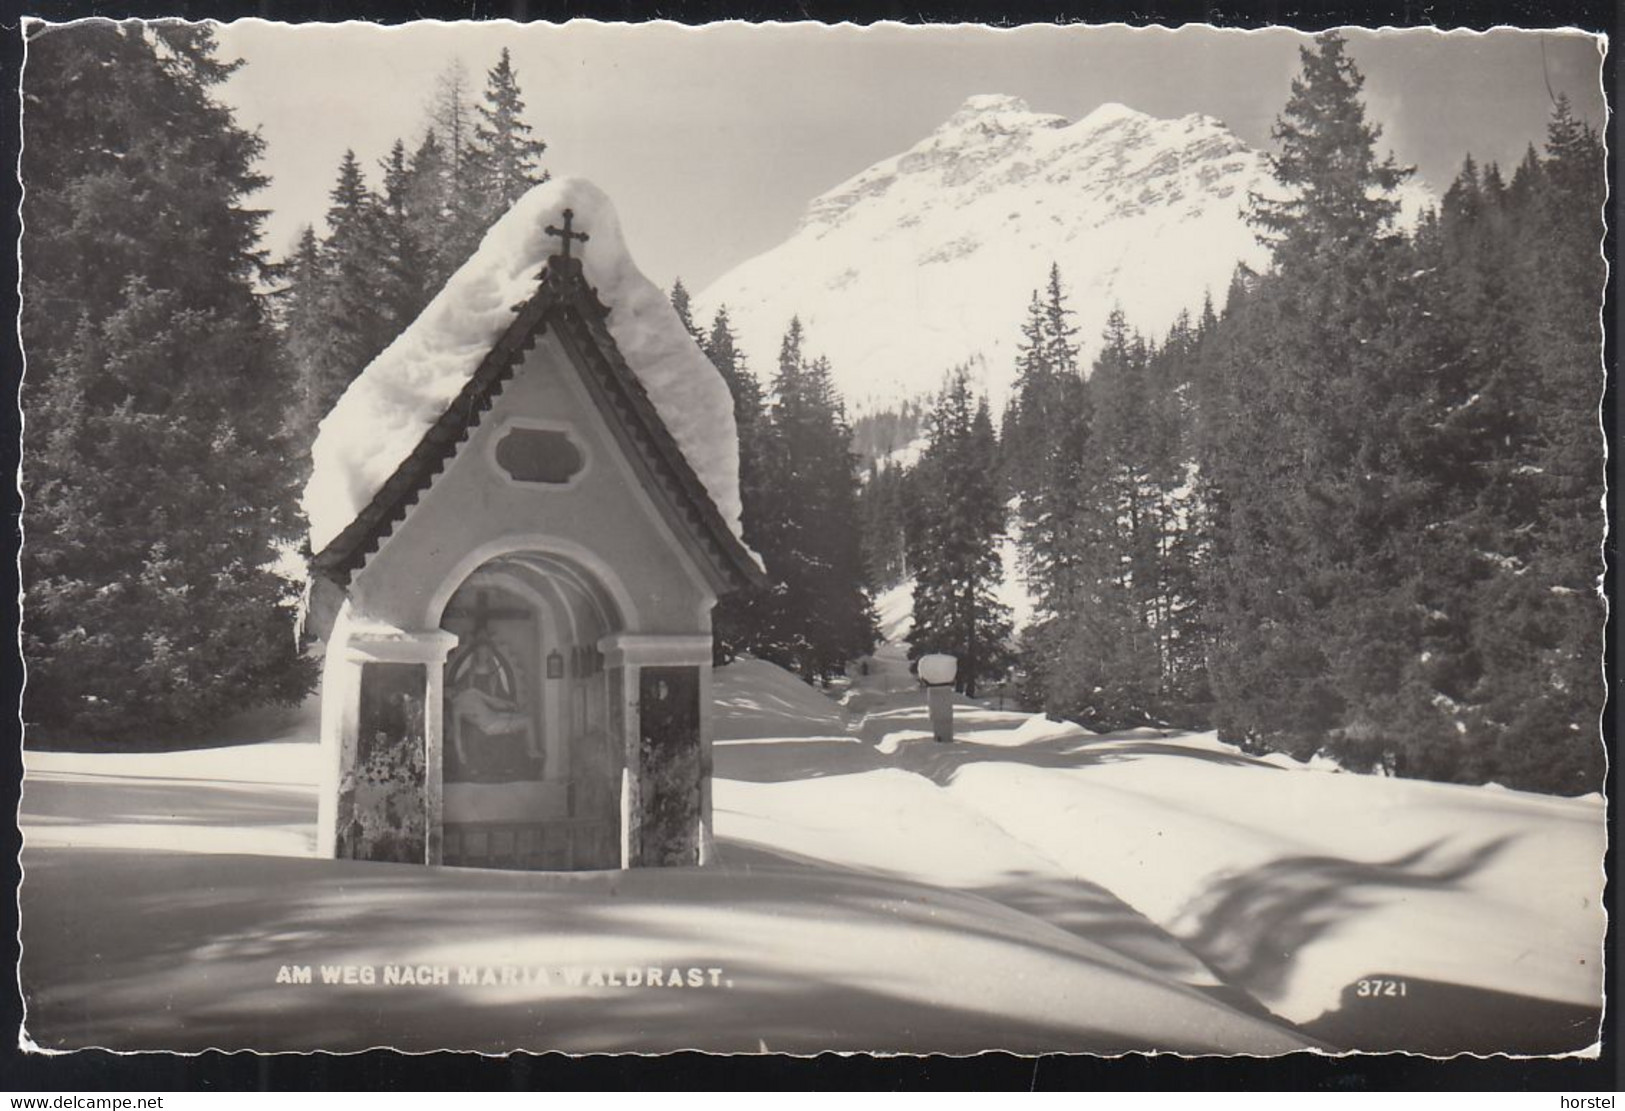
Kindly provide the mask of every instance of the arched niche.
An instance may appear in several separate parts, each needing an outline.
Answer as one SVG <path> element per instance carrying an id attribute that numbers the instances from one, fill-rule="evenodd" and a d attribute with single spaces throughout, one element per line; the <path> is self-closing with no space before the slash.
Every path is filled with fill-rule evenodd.
<path id="1" fill-rule="evenodd" d="M 441 862 L 451 865 L 560 870 L 617 867 L 621 862 L 619 791 L 624 758 L 618 725 L 612 714 L 611 677 L 599 643 L 624 627 L 619 605 L 592 573 L 566 557 L 542 552 L 510 552 L 480 563 L 449 596 L 440 615 L 440 628 L 458 638 L 445 663 L 442 685 Z"/>

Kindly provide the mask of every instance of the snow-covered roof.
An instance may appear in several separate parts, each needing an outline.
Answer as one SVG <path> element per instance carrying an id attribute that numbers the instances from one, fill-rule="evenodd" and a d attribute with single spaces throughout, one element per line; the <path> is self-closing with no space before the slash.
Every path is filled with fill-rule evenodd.
<path id="1" fill-rule="evenodd" d="M 313 471 L 302 495 L 313 552 L 319 553 L 352 524 L 419 445 L 515 319 L 514 309 L 536 294 L 539 272 L 561 244 L 544 229 L 563 223 L 563 210 L 572 208 L 575 226 L 590 233 L 590 242 L 577 248 L 588 281 L 611 311 L 605 323 L 625 362 L 638 378 L 663 423 L 735 538 L 741 537 L 737 438 L 731 395 L 723 378 L 694 343 L 665 295 L 638 270 L 627 251 L 615 211 L 605 194 L 589 182 L 573 177 L 532 188 L 490 229 L 473 257 L 456 272 L 420 316 L 357 377 L 321 423 L 313 448 Z"/>

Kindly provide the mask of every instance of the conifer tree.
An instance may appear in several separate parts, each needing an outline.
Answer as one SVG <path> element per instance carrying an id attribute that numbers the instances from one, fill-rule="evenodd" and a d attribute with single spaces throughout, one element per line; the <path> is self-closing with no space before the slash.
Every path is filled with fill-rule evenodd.
<path id="1" fill-rule="evenodd" d="M 1280 150 L 1271 162 L 1287 200 L 1253 199 L 1253 217 L 1273 249 L 1275 269 L 1254 296 L 1232 386 L 1237 389 L 1214 474 L 1224 475 L 1226 507 L 1216 584 L 1214 676 L 1222 731 L 1304 756 L 1334 736 L 1352 761 L 1391 760 L 1392 746 L 1378 705 L 1395 686 L 1392 662 L 1415 652 L 1416 624 L 1388 585 L 1403 580 L 1402 536 L 1431 494 L 1426 474 L 1410 464 L 1412 424 L 1401 417 L 1415 381 L 1405 374 L 1414 353 L 1404 349 L 1412 334 L 1402 322 L 1414 301 L 1400 287 L 1408 250 L 1390 227 L 1398 206 L 1391 193 L 1405 173 L 1374 154 L 1378 129 L 1367 123 L 1359 94 L 1363 81 L 1337 32 L 1326 32 L 1302 53 L 1303 69 L 1275 131 Z"/>
<path id="2" fill-rule="evenodd" d="M 1379 161 L 1375 151 L 1381 128 L 1367 120 L 1361 95 L 1364 78 L 1347 54 L 1347 41 L 1333 29 L 1316 36 L 1314 49 L 1300 48 L 1301 74 L 1291 83 L 1291 96 L 1271 132 L 1279 150 L 1269 158 L 1273 177 L 1288 191 L 1285 200 L 1252 195 L 1252 218 L 1271 247 L 1277 267 L 1341 263 L 1337 253 L 1350 248 L 1363 251 L 1389 233 L 1400 206 L 1392 191 L 1412 172 L 1395 164 L 1391 155 Z"/>
<path id="3" fill-rule="evenodd" d="M 1040 488 L 1045 443 L 1047 407 L 1053 402 L 1055 372 L 1050 363 L 1046 332 L 1045 306 L 1034 289 L 1028 308 L 1017 351 L 1016 371 L 1009 400 L 1002 419 L 1003 464 L 1009 490 L 1014 496 L 1032 501 Z"/>
<path id="4" fill-rule="evenodd" d="M 422 257 L 418 298 L 425 306 L 454 270 L 450 253 L 444 241 L 452 209 L 450 197 L 450 175 L 446 158 L 435 128 L 431 126 L 425 130 L 422 140 L 411 155 L 402 197 L 402 204 L 406 226 Z"/>
<path id="5" fill-rule="evenodd" d="M 962 367 L 954 373 L 929 420 L 929 444 L 913 473 L 914 495 L 909 506 L 906 531 L 909 555 L 916 581 L 913 596 L 913 623 L 908 635 L 911 659 L 933 652 L 951 653 L 960 660 L 954 688 L 974 699 L 981 683 L 1003 677 L 1009 665 L 1010 613 L 994 594 L 1003 575 L 999 547 L 1005 531 L 1006 508 L 997 470 L 997 445 L 985 397 L 973 409 L 967 376 Z"/>
<path id="6" fill-rule="evenodd" d="M 442 224 L 436 243 L 436 271 L 442 282 L 474 253 L 491 216 L 483 188 L 483 168 L 476 136 L 476 109 L 466 68 L 460 59 L 454 59 L 437 76 L 429 110 L 431 126 L 436 135 L 444 186 Z"/>
<path id="7" fill-rule="evenodd" d="M 304 293 L 283 289 L 283 302 L 301 301 L 310 310 L 285 315 L 283 341 L 286 356 L 295 369 L 298 402 L 288 421 L 302 447 L 308 445 L 318 421 L 354 377 L 417 317 L 454 271 L 471 255 L 486 230 L 530 186 L 548 179 L 535 163 L 545 148 L 522 118 L 523 102 L 509 56 L 503 51 L 480 104 L 471 101 L 466 72 L 456 60 L 438 78 L 423 139 L 410 155 L 398 139 L 382 163 L 381 193 L 368 188 L 359 160 L 348 151 L 340 165 L 327 217 L 328 235 L 318 240 L 319 275 L 303 277 Z"/>
<path id="8" fill-rule="evenodd" d="M 1209 330 L 1217 326 L 1210 299 L 1195 326 L 1182 311 L 1162 347 L 1151 356 L 1147 371 L 1151 405 L 1147 471 L 1150 481 L 1153 537 L 1156 554 L 1156 588 L 1151 604 L 1163 684 L 1160 713 L 1170 724 L 1207 728 L 1211 701 L 1206 672 L 1206 604 L 1204 578 L 1211 551 L 1208 515 L 1201 494 L 1197 431 L 1198 401 L 1203 384 L 1202 350 Z"/>
<path id="9" fill-rule="evenodd" d="M 743 540 L 753 550 L 761 551 L 762 524 L 768 492 L 764 487 L 762 444 L 767 432 L 762 390 L 737 344 L 725 306 L 720 306 L 713 320 L 712 329 L 701 346 L 730 389 L 739 446 L 739 478 Z M 713 615 L 714 661 L 719 665 L 728 664 L 742 652 L 760 652 L 767 635 L 764 628 L 766 599 L 760 588 L 752 587 L 736 590 L 720 599 Z M 679 304 L 679 291 L 686 292 L 678 281 L 671 292 L 674 306 L 686 321 L 687 303 Z"/>
<path id="10" fill-rule="evenodd" d="M 753 460 L 751 464 L 741 463 L 742 474 L 755 471 L 754 459 L 758 452 L 757 442 L 762 434 L 762 424 L 765 414 L 765 404 L 761 385 L 752 371 L 732 329 L 727 307 L 723 304 L 715 314 L 710 332 L 703 346 L 708 356 L 727 384 L 734 401 L 735 418 L 742 440 L 742 457 Z"/>
<path id="11" fill-rule="evenodd" d="M 1044 362 L 1051 373 L 1060 379 L 1075 375 L 1079 372 L 1078 358 L 1081 347 L 1073 341 L 1078 329 L 1070 322 L 1074 312 L 1068 307 L 1058 264 L 1051 262 L 1042 309 L 1044 325 L 1043 330 Z"/>
<path id="12" fill-rule="evenodd" d="M 329 280 L 321 246 L 312 226 L 303 227 L 294 254 L 279 267 L 285 283 L 276 293 L 277 318 L 282 330 L 282 361 L 294 389 L 285 419 L 291 444 L 307 444 L 323 412 L 316 385 L 323 378 L 314 368 L 328 366 L 327 335 Z"/>
<path id="13" fill-rule="evenodd" d="M 1261 206 L 1259 211 L 1276 235 L 1276 272 L 1259 283 L 1239 339 L 1229 412 L 1235 424 L 1213 459 L 1225 502 L 1216 524 L 1215 684 L 1223 727 L 1259 743 L 1298 752 L 1328 750 L 1349 765 L 1441 779 L 1481 780 L 1491 773 L 1494 730 L 1485 731 L 1485 655 L 1474 642 L 1486 591 L 1505 578 L 1492 564 L 1521 557 L 1498 549 L 1528 531 L 1515 525 L 1522 463 L 1505 356 L 1518 349 L 1507 302 L 1492 240 L 1505 211 L 1497 174 L 1485 181 L 1470 162 L 1413 246 L 1391 234 L 1393 165 L 1376 162 L 1358 98 L 1359 80 L 1335 39 L 1323 35 L 1289 106 L 1299 126 L 1281 129 L 1287 142 L 1316 155 L 1299 159 L 1297 207 Z M 1494 638 L 1500 653 L 1517 637 Z M 1514 481 L 1484 483 L 1495 471 Z"/>
<path id="14" fill-rule="evenodd" d="M 1542 486 L 1536 533 L 1542 540 L 1539 557 L 1548 603 L 1550 648 L 1541 654 L 1540 670 L 1549 675 L 1550 715 L 1542 733 L 1527 740 L 1520 767 L 1562 778 L 1563 790 L 1591 790 L 1601 778 L 1601 754 L 1595 740 L 1604 695 L 1597 667 L 1604 608 L 1598 589 L 1602 572 L 1604 443 L 1598 417 L 1604 380 L 1600 360 L 1603 338 L 1599 307 L 1607 272 L 1601 249 L 1606 182 L 1604 149 L 1596 131 L 1573 117 L 1567 99 L 1559 98 L 1549 125 L 1544 167 L 1548 186 L 1536 211 L 1535 233 L 1546 249 L 1525 252 L 1534 262 L 1536 300 L 1532 333 L 1542 372 L 1536 414 Z"/>
<path id="15" fill-rule="evenodd" d="M 485 208 L 483 223 L 488 226 L 504 213 L 530 188 L 549 179 L 549 174 L 538 163 L 546 148 L 546 143 L 533 137 L 534 129 L 523 118 L 525 106 L 508 49 L 503 47 L 497 64 L 488 72 L 484 98 L 476 109 L 473 149 L 479 188 Z"/>
<path id="16" fill-rule="evenodd" d="M 1186 708 L 1202 685 L 1200 670 L 1185 642 L 1195 625 L 1193 572 L 1180 577 L 1181 561 L 1191 557 L 1180 541 L 1189 524 L 1180 488 L 1186 468 L 1182 455 L 1186 414 L 1179 409 L 1180 388 L 1166 364 L 1178 356 L 1153 350 L 1129 329 L 1121 311 L 1112 312 L 1087 386 L 1092 419 L 1086 454 L 1073 469 L 1069 501 L 1055 500 L 1055 523 L 1040 537 L 1059 546 L 1064 558 L 1048 557 L 1050 567 L 1065 567 L 1067 590 L 1053 591 L 1041 603 L 1042 618 L 1026 639 L 1027 688 L 1045 709 L 1102 729 L 1188 719 Z M 1176 325 L 1173 343 L 1186 343 Z"/>
<path id="17" fill-rule="evenodd" d="M 691 297 L 680 277 L 675 280 L 669 296 L 671 303 L 686 331 L 703 350 L 707 347 L 708 339 L 695 324 L 692 313 Z M 729 349 L 734 350 L 731 332 L 728 336 Z M 725 313 L 725 305 L 721 311 Z"/>
<path id="18" fill-rule="evenodd" d="M 329 233 L 324 243 L 334 318 L 349 325 L 335 330 L 333 340 L 340 352 L 341 361 L 352 366 L 355 374 L 390 342 L 407 321 L 396 320 L 389 310 L 388 292 L 395 276 L 385 221 L 385 211 L 380 199 L 369 187 L 353 151 L 345 151 L 326 217 Z"/>
<path id="19" fill-rule="evenodd" d="M 284 347 L 296 379 L 296 406 L 289 426 L 301 451 L 308 450 L 318 423 L 356 375 L 409 323 L 394 314 L 406 308 L 402 269 L 396 264 L 386 211 L 366 183 L 359 163 L 352 151 L 346 151 L 340 166 L 327 215 L 328 236 L 319 244 L 317 273 L 304 275 L 305 289 L 294 295 L 304 309 L 285 324 Z"/>
<path id="20" fill-rule="evenodd" d="M 871 652 L 876 641 L 877 620 L 870 595 L 859 511 L 861 482 L 858 456 L 851 450 L 852 432 L 844 403 L 835 386 L 833 371 L 826 357 L 818 356 L 809 367 L 807 382 L 816 417 L 824 434 L 817 482 L 823 511 L 809 535 L 815 538 L 824 604 L 813 611 L 820 679 L 842 672 L 847 662 Z"/>
<path id="21" fill-rule="evenodd" d="M 1058 268 L 1052 265 L 1045 296 L 1033 294 L 1018 356 L 1017 415 L 1005 434 L 1019 437 L 1020 443 L 1010 443 L 1003 455 L 1012 462 L 1014 492 L 1019 496 L 1023 571 L 1043 610 L 1054 613 L 1068 609 L 1080 581 L 1078 565 L 1087 555 L 1089 523 L 1076 512 L 1092 481 L 1089 441 L 1093 420 L 1088 387 L 1077 366 L 1078 352 Z"/>
<path id="22" fill-rule="evenodd" d="M 775 586 L 761 599 L 761 635 L 755 650 L 769 660 L 797 670 L 805 679 L 826 681 L 850 660 L 869 652 L 875 641 L 875 617 L 867 593 L 858 527 L 857 502 L 859 480 L 856 457 L 850 450 L 851 433 L 826 360 L 806 357 L 802 325 L 795 317 L 783 338 L 765 435 L 760 440 L 760 464 L 765 496 L 757 520 L 759 547 Z"/>
<path id="23" fill-rule="evenodd" d="M 1603 617 L 1598 591 L 1602 457 L 1597 417 L 1601 336 L 1594 305 L 1604 279 L 1599 250 L 1602 165 L 1599 143 L 1559 100 L 1550 125 L 1545 157 L 1524 160 L 1510 187 L 1501 187 L 1499 175 L 1465 164 L 1420 248 L 1428 278 L 1421 292 L 1450 373 L 1440 424 L 1443 442 L 1436 453 L 1460 509 L 1437 546 L 1434 611 L 1450 618 L 1433 622 L 1450 636 L 1433 653 L 1425 679 L 1441 707 L 1432 747 L 1409 754 L 1418 774 L 1571 792 L 1593 790 L 1603 771 L 1596 729 L 1603 694 L 1596 672 L 1598 635 Z"/>
<path id="24" fill-rule="evenodd" d="M 382 194 L 379 200 L 378 213 L 384 269 L 381 279 L 381 310 L 386 323 L 385 330 L 390 341 L 413 321 L 426 305 L 432 291 L 425 287 L 425 273 L 430 263 L 430 253 L 412 216 L 413 170 L 402 140 L 397 139 L 382 166 Z"/>
<path id="25" fill-rule="evenodd" d="M 23 709 L 33 741 L 158 747 L 193 738 L 240 707 L 302 698 L 312 677 L 292 638 L 292 587 L 266 569 L 295 528 L 290 478 L 279 433 L 286 389 L 256 285 L 265 264 L 257 244 L 260 215 L 244 203 L 265 181 L 253 168 L 262 146 L 212 95 L 236 64 L 219 60 L 207 25 L 103 23 L 56 27 L 32 40 L 26 85 L 30 130 L 21 168 L 30 185 L 24 207 L 22 339 L 28 362 L 21 398 L 27 415 L 23 641 L 30 677 Z"/>
<path id="26" fill-rule="evenodd" d="M 1150 356 L 1141 337 L 1130 332 L 1121 309 L 1109 315 L 1101 350 L 1089 382 L 1096 423 L 1090 445 L 1092 460 L 1090 494 L 1074 510 L 1082 525 L 1074 531 L 1085 543 L 1078 560 L 1087 569 L 1084 586 L 1072 599 L 1073 610 L 1093 611 L 1085 619 L 1098 661 L 1088 687 L 1110 697 L 1096 700 L 1095 713 L 1142 723 L 1157 719 L 1166 680 L 1159 649 L 1161 631 L 1154 611 L 1162 592 L 1161 525 L 1155 511 L 1155 483 L 1150 440 L 1154 427 L 1148 377 Z"/>

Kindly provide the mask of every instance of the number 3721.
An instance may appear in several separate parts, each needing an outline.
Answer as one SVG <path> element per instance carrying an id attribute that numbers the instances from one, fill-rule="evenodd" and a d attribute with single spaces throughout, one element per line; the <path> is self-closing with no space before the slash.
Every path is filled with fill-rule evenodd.
<path id="1" fill-rule="evenodd" d="M 1408 993 L 1408 986 L 1405 980 L 1374 979 L 1361 979 L 1355 984 L 1355 996 L 1361 998 L 1392 997 L 1405 997 Z"/>

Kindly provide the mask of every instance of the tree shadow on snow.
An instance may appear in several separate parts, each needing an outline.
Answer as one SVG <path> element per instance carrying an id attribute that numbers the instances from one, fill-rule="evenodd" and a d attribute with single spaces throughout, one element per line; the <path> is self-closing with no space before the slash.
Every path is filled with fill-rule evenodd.
<path id="1" fill-rule="evenodd" d="M 714 774 L 717 778 L 755 783 L 773 783 L 815 779 L 862 773 L 892 766 L 891 761 L 871 746 L 852 738 L 820 736 L 792 741 L 717 741 L 713 748 Z"/>
<path id="2" fill-rule="evenodd" d="M 864 712 L 856 725 L 857 732 L 867 740 L 877 741 L 887 733 L 903 730 L 931 730 L 929 710 L 924 701 Z M 955 698 L 954 731 L 958 737 L 989 730 L 1006 730 L 1024 723 L 1030 715 L 1015 711 L 998 711 Z"/>
<path id="3" fill-rule="evenodd" d="M 73 778 L 31 778 L 26 782 L 22 813 L 24 825 L 74 822 L 243 826 L 284 826 L 315 821 L 315 788 L 307 786 L 209 780 L 158 779 L 74 774 Z"/>
<path id="4" fill-rule="evenodd" d="M 1078 961 L 1139 990 L 1164 991 L 1161 979 L 1101 962 L 1062 934 L 1035 933 L 1012 913 L 993 913 L 976 898 L 876 877 L 767 872 L 745 882 L 718 870 L 668 869 L 634 873 L 523 873 L 248 858 L 85 850 L 37 852 L 23 888 L 23 985 L 30 1036 L 50 1047 L 332 1049 L 392 1045 L 403 1049 L 728 1050 L 1058 1050 L 1117 1052 L 1154 1046 L 1092 1019 L 1093 1008 L 1036 1019 L 942 989 L 955 970 L 929 980 L 871 973 L 866 983 L 818 950 L 859 921 L 906 929 L 922 945 L 979 936 L 1011 952 Z M 509 989 L 276 983 L 280 965 L 366 965 L 431 960 L 488 964 L 561 965 L 590 962 L 602 941 L 630 942 L 663 966 L 726 966 L 735 986 L 701 991 L 613 990 L 574 994 L 521 985 Z M 769 930 L 776 946 L 810 958 L 762 962 L 741 930 Z"/>
<path id="5" fill-rule="evenodd" d="M 1050 924 L 1076 936 L 1123 955 L 1158 972 L 1196 986 L 1212 986 L 1217 977 L 1181 943 L 1103 886 L 1074 878 L 1019 871 L 1003 882 L 974 889 L 974 893 Z"/>
<path id="6" fill-rule="evenodd" d="M 1242 1013 L 1283 1026 L 1289 1026 L 1242 989 L 1223 983 L 1213 970 L 1180 941 L 1104 887 L 1081 879 L 1017 870 L 996 883 L 961 890 L 966 896 L 984 899 L 1118 955 L 1166 979 L 1186 985 Z M 720 866 L 742 872 L 788 868 L 855 871 L 833 863 L 754 842 L 723 838 L 717 844 Z M 894 886 L 905 879 L 899 874 L 876 871 L 862 874 L 880 876 Z M 901 895 L 906 886 L 892 888 Z"/>
<path id="7" fill-rule="evenodd" d="M 844 733 L 847 727 L 845 715 L 838 704 L 829 699 L 827 707 L 810 707 L 805 699 L 797 701 L 770 691 L 752 689 L 747 692 L 717 691 L 713 700 L 715 738 L 720 741 L 774 737 L 813 737 Z M 808 692 L 811 698 L 822 697 Z"/>
<path id="8" fill-rule="evenodd" d="M 1191 902 L 1175 929 L 1190 948 L 1229 981 L 1265 998 L 1284 988 L 1297 954 L 1310 944 L 1336 930 L 1360 912 L 1377 906 L 1381 893 L 1406 890 L 1441 891 L 1455 888 L 1503 852 L 1514 838 L 1506 835 L 1465 849 L 1448 850 L 1442 838 L 1388 860 L 1370 863 L 1329 856 L 1287 857 L 1220 880 Z"/>
<path id="9" fill-rule="evenodd" d="M 903 745 L 892 759 L 894 765 L 924 776 L 940 786 L 949 786 L 962 769 L 971 765 L 1000 764 L 1038 768 L 1072 770 L 1122 763 L 1150 757 L 1189 760 L 1220 766 L 1254 768 L 1283 771 L 1273 764 L 1247 756 L 1156 740 L 1119 740 L 1109 736 L 1080 738 L 1070 737 L 1018 746 L 994 746 L 974 743 L 974 736 L 958 735 L 958 740 L 971 742 L 944 744 L 925 741 Z"/>

